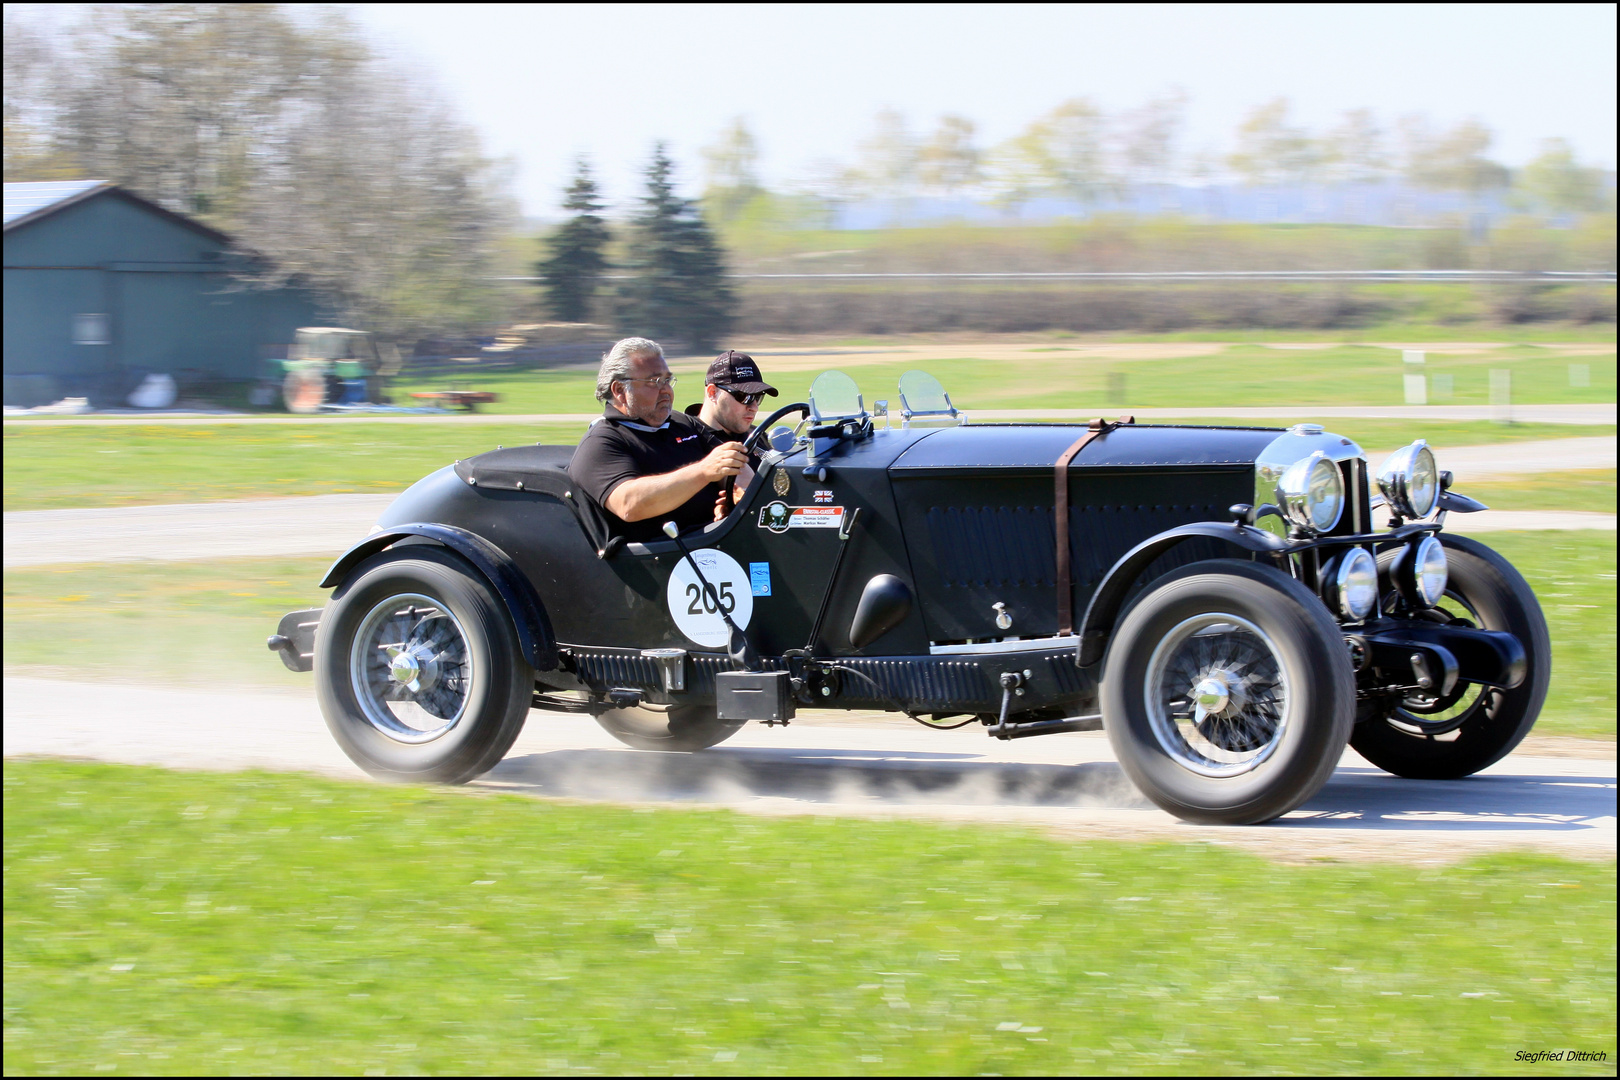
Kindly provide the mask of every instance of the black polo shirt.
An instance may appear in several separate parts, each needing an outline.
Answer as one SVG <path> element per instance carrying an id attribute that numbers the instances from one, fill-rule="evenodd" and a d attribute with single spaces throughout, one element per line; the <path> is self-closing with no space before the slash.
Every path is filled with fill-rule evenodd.
<path id="1" fill-rule="evenodd" d="M 569 477 L 602 508 L 617 534 L 636 542 L 663 539 L 662 527 L 665 521 L 674 520 L 683 532 L 702 527 L 713 521 L 714 505 L 723 485 L 719 482 L 710 483 L 675 511 L 636 522 L 626 522 L 606 510 L 607 498 L 624 480 L 666 474 L 703 459 L 718 442 L 708 427 L 684 413 L 673 412 L 662 426 L 655 429 L 624 416 L 611 403 L 604 408 L 604 419 L 593 425 L 581 442 L 568 467 Z"/>

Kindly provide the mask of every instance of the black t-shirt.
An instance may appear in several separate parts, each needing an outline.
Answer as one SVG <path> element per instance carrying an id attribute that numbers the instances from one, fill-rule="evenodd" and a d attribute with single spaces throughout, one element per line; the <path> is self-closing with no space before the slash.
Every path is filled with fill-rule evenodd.
<path id="1" fill-rule="evenodd" d="M 640 477 L 666 474 L 703 459 L 718 442 L 706 425 L 682 413 L 672 412 L 667 422 L 656 430 L 626 417 L 610 404 L 606 407 L 603 420 L 593 425 L 579 445 L 568 467 L 569 476 L 602 508 L 615 533 L 636 542 L 663 539 L 662 525 L 672 519 L 684 533 L 712 522 L 714 507 L 722 485 L 718 481 L 707 485 L 674 512 L 635 522 L 626 522 L 606 510 L 607 497 L 624 481 Z"/>

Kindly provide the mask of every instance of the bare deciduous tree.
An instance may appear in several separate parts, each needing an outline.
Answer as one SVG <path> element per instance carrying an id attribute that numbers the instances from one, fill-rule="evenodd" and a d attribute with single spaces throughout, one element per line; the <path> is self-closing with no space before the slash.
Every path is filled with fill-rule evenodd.
<path id="1" fill-rule="evenodd" d="M 1121 117 L 1119 134 L 1120 154 L 1126 177 L 1133 184 L 1162 184 L 1170 182 L 1176 171 L 1176 143 L 1185 118 L 1186 94 L 1179 89 L 1168 94 L 1152 99 L 1139 108 L 1128 112 Z"/>
<path id="2" fill-rule="evenodd" d="M 1322 163 L 1328 176 L 1339 182 L 1357 184 L 1375 183 L 1388 178 L 1390 171 L 1390 161 L 1386 138 L 1371 110 L 1362 108 L 1346 112 L 1341 121 L 1326 137 L 1322 151 Z"/>
<path id="3" fill-rule="evenodd" d="M 1614 212 L 1614 193 L 1599 168 L 1580 165 L 1568 140 L 1557 138 L 1542 141 L 1540 153 L 1519 173 L 1515 183 L 1515 201 L 1527 210 L 1553 215 L 1573 215 L 1596 212 Z"/>
<path id="4" fill-rule="evenodd" d="M 450 114 L 417 74 L 409 74 L 372 53 L 348 17 L 332 11 L 302 22 L 270 5 L 131 5 L 92 9 L 51 61 L 44 101 L 17 107 L 19 124 L 33 124 L 47 156 L 70 162 L 77 174 L 119 182 L 155 201 L 220 228 L 271 260 L 270 284 L 297 276 L 329 295 L 340 318 L 396 335 L 473 322 L 490 315 L 486 277 L 495 240 L 510 216 L 495 165 L 482 157 L 471 130 Z M 10 152 L 12 26 L 7 22 L 7 179 L 46 179 L 13 174 Z"/>
<path id="5" fill-rule="evenodd" d="M 706 186 L 704 201 L 722 221 L 732 220 L 755 198 L 764 192 L 757 173 L 759 154 L 757 141 L 742 117 L 737 117 L 721 134 L 717 141 L 701 151 L 706 163 Z"/>
<path id="6" fill-rule="evenodd" d="M 1237 148 L 1228 159 L 1228 164 L 1250 186 L 1306 182 L 1321 160 L 1319 148 L 1306 131 L 1289 123 L 1290 103 L 1284 98 L 1277 98 L 1254 110 L 1237 130 Z"/>
<path id="7" fill-rule="evenodd" d="M 855 171 L 866 191 L 875 196 L 903 202 L 913 195 L 917 178 L 918 152 L 917 141 L 908 129 L 903 116 L 893 109 L 883 109 L 875 116 L 873 133 L 858 145 L 858 162 Z"/>
<path id="8" fill-rule="evenodd" d="M 941 116 L 938 128 L 918 150 L 918 179 L 925 189 L 950 197 L 979 183 L 982 177 L 980 166 L 981 153 L 974 143 L 975 126 L 971 120 L 957 115 Z"/>
<path id="9" fill-rule="evenodd" d="M 1465 120 L 1444 133 L 1435 133 L 1426 117 L 1409 115 L 1400 122 L 1403 147 L 1403 170 L 1408 180 L 1419 186 L 1439 190 L 1464 191 L 1476 197 L 1488 191 L 1507 187 L 1510 179 L 1508 170 L 1485 156 L 1493 140 L 1493 133 L 1476 119 Z"/>

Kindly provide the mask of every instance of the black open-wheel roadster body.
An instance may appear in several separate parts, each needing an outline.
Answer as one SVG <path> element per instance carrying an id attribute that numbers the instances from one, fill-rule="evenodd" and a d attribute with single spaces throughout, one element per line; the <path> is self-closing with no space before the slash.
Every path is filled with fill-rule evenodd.
<path id="1" fill-rule="evenodd" d="M 1359 446 L 1310 424 L 1283 429 L 1142 425 L 1129 422 L 967 425 L 935 379 L 915 371 L 902 378 L 897 416 L 881 401 L 870 410 L 848 376 L 828 371 L 813 384 L 810 401 L 781 408 L 750 436 L 765 460 L 727 519 L 681 538 L 627 544 L 566 475 L 572 446 L 506 447 L 438 469 L 402 494 L 320 583 L 334 590 L 325 608 L 289 614 L 269 643 L 292 669 L 314 670 L 326 722 L 350 758 L 376 776 L 457 783 L 479 776 L 503 758 L 532 710 L 587 713 L 634 748 L 694 752 L 721 742 L 750 720 L 786 724 L 800 708 L 898 710 L 934 727 L 978 722 L 999 739 L 1104 728 L 1126 772 L 1156 804 L 1192 822 L 1259 823 L 1295 809 L 1324 784 L 1348 743 L 1376 765 L 1405 777 L 1462 778 L 1504 757 L 1532 726 L 1549 686 L 1548 631 L 1532 591 L 1508 562 L 1480 543 L 1442 531 L 1445 515 L 1484 508 L 1456 492 L 1420 440 L 1371 473 Z"/>

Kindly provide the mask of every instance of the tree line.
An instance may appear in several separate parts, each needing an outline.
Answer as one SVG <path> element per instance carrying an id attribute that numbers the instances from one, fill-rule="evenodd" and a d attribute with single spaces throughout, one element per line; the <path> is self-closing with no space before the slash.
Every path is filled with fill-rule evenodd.
<path id="1" fill-rule="evenodd" d="M 1401 182 L 1429 190 L 1463 191 L 1473 196 L 1508 191 L 1517 210 L 1565 216 L 1613 209 L 1613 176 L 1578 160 L 1566 139 L 1544 139 L 1538 156 L 1521 170 L 1511 170 L 1490 156 L 1495 134 L 1476 118 L 1439 128 L 1422 114 L 1407 115 L 1388 125 L 1369 109 L 1350 110 L 1326 131 L 1313 131 L 1293 120 L 1287 98 L 1276 98 L 1255 108 L 1237 125 L 1229 152 L 1187 150 L 1184 137 L 1187 96 L 1174 91 L 1112 116 L 1086 96 L 1068 99 L 1030 122 L 1013 137 L 991 146 L 981 145 L 973 120 L 953 113 L 940 117 L 932 131 L 914 132 L 899 111 L 880 110 L 868 135 L 857 143 L 853 161 L 821 161 L 799 188 L 823 207 L 868 200 L 903 201 L 921 197 L 982 199 L 1014 212 L 1036 198 L 1053 197 L 1089 206 L 1142 186 L 1233 181 L 1249 186 Z M 759 144 L 743 120 L 736 119 L 703 151 L 708 173 L 707 203 L 721 220 L 734 219 L 765 192 L 758 175 Z"/>

